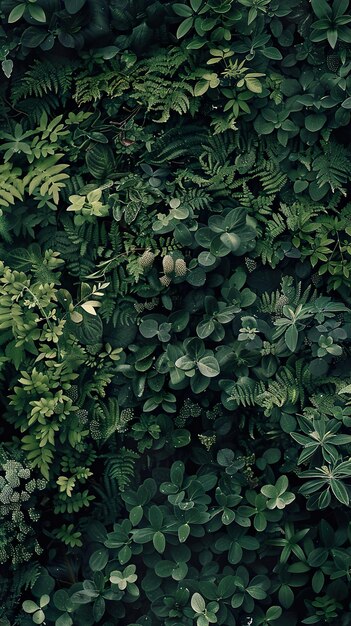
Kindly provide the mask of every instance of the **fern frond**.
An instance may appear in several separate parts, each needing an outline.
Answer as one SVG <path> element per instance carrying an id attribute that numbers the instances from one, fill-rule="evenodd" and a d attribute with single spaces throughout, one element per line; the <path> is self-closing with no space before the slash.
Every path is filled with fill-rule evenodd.
<path id="1" fill-rule="evenodd" d="M 313 203 L 301 202 L 295 202 L 288 205 L 283 202 L 280 206 L 280 211 L 286 218 L 286 222 L 289 230 L 293 232 L 302 230 L 306 224 L 311 223 L 313 218 L 317 216 L 321 213 L 327 213 L 326 209 L 321 205 L 317 205 Z"/>
<path id="2" fill-rule="evenodd" d="M 148 110 L 149 111 L 162 113 L 158 118 L 154 118 L 153 122 L 162 123 L 169 121 L 172 110 L 181 115 L 186 113 L 190 107 L 189 95 L 192 95 L 192 86 L 182 81 L 176 81 L 166 80 L 162 77 L 154 77 L 134 87 L 138 93 L 138 99 L 143 97 L 147 100 Z"/>
<path id="3" fill-rule="evenodd" d="M 306 389 L 310 397 L 314 386 L 309 366 L 304 362 L 304 359 L 298 359 L 295 363 L 295 377 L 299 390 L 299 397 L 301 406 L 304 406 L 305 402 L 305 391 Z"/>
<path id="4" fill-rule="evenodd" d="M 130 411 L 124 410 L 120 411 L 119 405 L 116 398 L 108 398 L 107 402 L 99 401 L 95 406 L 94 414 L 95 418 L 99 423 L 99 430 L 101 434 L 100 439 L 105 442 L 108 439 L 115 433 L 122 433 L 126 432 L 128 421 L 133 418 L 133 411 L 129 410 Z"/>
<path id="5" fill-rule="evenodd" d="M 57 153 L 56 155 L 38 159 L 30 165 L 27 173 L 23 180 L 25 187 L 28 185 L 28 192 L 31 196 L 34 193 L 39 191 L 41 196 L 46 195 L 52 199 L 56 205 L 59 202 L 60 192 L 65 185 L 65 180 L 69 178 L 68 174 L 64 172 L 70 165 L 59 162 L 64 153 Z"/>
<path id="6" fill-rule="evenodd" d="M 118 452 L 117 456 L 107 459 L 105 473 L 108 477 L 116 480 L 120 491 L 123 492 L 130 483 L 134 475 L 136 461 L 139 457 L 139 454 L 132 450 L 123 447 Z"/>
<path id="7" fill-rule="evenodd" d="M 16 103 L 16 109 L 20 110 L 27 119 L 29 124 L 34 125 L 39 125 L 41 118 L 44 113 L 50 117 L 52 117 L 52 113 L 59 107 L 60 103 L 59 98 L 55 95 L 51 93 L 43 94 L 43 97 L 29 97 Z"/>
<path id="8" fill-rule="evenodd" d="M 260 311 L 266 313 L 272 314 L 276 312 L 277 308 L 277 303 L 280 296 L 279 289 L 274 292 L 264 292 L 261 296 Z"/>
<path id="9" fill-rule="evenodd" d="M 114 221 L 112 224 L 108 234 L 109 241 L 111 245 L 112 249 L 114 253 L 120 253 L 122 250 L 122 238 L 119 225 L 117 221 Z"/>
<path id="10" fill-rule="evenodd" d="M 351 165 L 351 160 L 349 151 L 341 144 L 334 141 L 330 141 L 328 142 L 323 142 L 322 145 L 323 154 L 319 155 L 313 161 L 313 169 L 316 173 L 316 178 L 318 186 L 321 187 L 328 184 L 332 192 L 339 189 L 345 196 L 346 194 L 342 187 L 347 184 Z"/>
<path id="11" fill-rule="evenodd" d="M 180 47 L 174 47 L 166 51 L 140 62 L 136 69 L 133 86 L 138 101 L 142 101 L 149 111 L 160 113 L 160 116 L 152 121 L 163 123 L 169 120 L 172 110 L 181 115 L 190 110 L 193 115 L 198 109 L 201 103 L 196 99 L 190 100 L 190 96 L 194 96 L 192 85 L 188 82 L 190 68 L 186 65 L 190 58 L 188 51 Z"/>
<path id="12" fill-rule="evenodd" d="M 280 162 L 275 159 L 270 159 L 264 158 L 253 172 L 253 176 L 258 178 L 264 192 L 270 195 L 276 195 L 280 191 L 287 181 L 287 175 L 283 172 L 281 170 Z"/>
<path id="13" fill-rule="evenodd" d="M 201 188 L 192 187 L 192 188 L 185 189 L 185 193 L 180 196 L 179 197 L 183 205 L 187 205 L 190 209 L 196 213 L 202 210 L 208 209 L 211 204 L 211 195 L 205 190 Z"/>
<path id="14" fill-rule="evenodd" d="M 203 145 L 207 138 L 207 133 L 202 129 L 194 125 L 174 129 L 162 134 L 160 138 L 155 142 L 151 155 L 153 164 L 160 164 L 179 160 L 189 156 L 198 157 L 203 153 Z"/>
<path id="15" fill-rule="evenodd" d="M 238 191 L 236 191 L 232 194 L 234 198 L 240 201 L 241 206 L 248 208 L 252 208 L 255 197 L 251 190 L 250 190 L 245 178 L 240 178 L 236 180 L 233 186 L 234 189 L 241 189 Z"/>
<path id="16" fill-rule="evenodd" d="M 120 513 L 121 505 L 121 501 L 119 497 L 119 489 L 117 480 L 106 475 L 101 477 L 99 486 L 98 484 L 94 485 L 94 490 L 97 495 L 97 500 L 95 503 L 95 507 L 98 519 L 102 521 L 105 526 L 112 524 L 117 520 Z"/>
<path id="17" fill-rule="evenodd" d="M 24 569 L 23 587 L 25 590 L 32 589 L 34 585 L 38 579 L 41 573 L 42 567 L 37 561 L 33 561 Z"/>
<path id="18" fill-rule="evenodd" d="M 21 76 L 14 82 L 11 95 L 11 100 L 13 104 L 17 104 L 21 100 L 33 96 L 40 98 L 47 94 L 52 93 L 59 95 L 62 98 L 71 92 L 72 78 L 75 65 L 73 61 L 63 63 L 61 58 L 60 64 L 54 64 L 49 61 L 35 60 L 32 66 Z"/>
<path id="19" fill-rule="evenodd" d="M 281 260 L 281 259 L 274 247 L 272 243 L 270 238 L 265 238 L 267 239 L 257 241 L 256 250 L 258 254 L 261 258 L 263 265 L 270 265 L 274 270 Z"/>
<path id="20" fill-rule="evenodd" d="M 67 269 L 69 273 L 82 279 L 83 279 L 94 271 L 95 265 L 91 260 L 83 256 L 77 259 L 73 259 L 67 262 Z"/>
<path id="21" fill-rule="evenodd" d="M 234 401 L 238 404 L 245 407 L 251 406 L 255 406 L 257 402 L 257 398 L 265 389 L 264 383 L 261 381 L 255 381 L 249 378 L 245 383 L 241 383 L 235 382 L 230 388 L 230 392 L 229 399 Z"/>
<path id="22" fill-rule="evenodd" d="M 61 196 L 67 201 L 70 195 L 79 195 L 80 190 L 84 187 L 85 183 L 83 178 L 81 174 L 73 174 L 66 182 L 66 186 Z"/>
<path id="23" fill-rule="evenodd" d="M 286 225 L 283 217 L 278 213 L 272 215 L 272 219 L 268 223 L 267 227 L 268 225 L 267 231 L 268 229 L 268 235 L 272 242 L 284 232 L 286 228 Z"/>
<path id="24" fill-rule="evenodd" d="M 18 200 L 23 200 L 25 186 L 22 177 L 22 170 L 17 167 L 13 167 L 12 163 L 0 164 L 0 207 L 7 207 L 14 204 Z"/>
<path id="25" fill-rule="evenodd" d="M 204 144 L 204 151 L 202 157 L 208 155 L 210 162 L 216 162 L 222 166 L 228 163 L 228 159 L 233 153 L 235 149 L 235 145 L 234 141 L 235 133 L 230 131 L 223 135 L 210 135 L 206 144 Z"/>
<path id="26" fill-rule="evenodd" d="M 110 70 L 107 70 L 91 77 L 87 71 L 82 72 L 76 79 L 76 90 L 73 96 L 78 105 L 100 100 L 103 96 L 107 96 L 114 98 L 122 95 L 129 87 L 129 78 L 125 76 L 117 67 Z"/>
<path id="27" fill-rule="evenodd" d="M 283 366 L 276 375 L 275 380 L 269 382 L 267 389 L 261 393 L 257 395 L 256 400 L 258 404 L 264 408 L 264 414 L 269 417 L 274 407 L 283 407 L 288 402 L 296 403 L 300 396 L 300 387 L 296 380 L 294 371 L 289 366 Z"/>

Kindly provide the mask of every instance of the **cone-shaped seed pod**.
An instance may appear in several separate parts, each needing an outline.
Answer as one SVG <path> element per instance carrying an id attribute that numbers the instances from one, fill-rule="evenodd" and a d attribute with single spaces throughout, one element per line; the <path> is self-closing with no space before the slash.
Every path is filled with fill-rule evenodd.
<path id="1" fill-rule="evenodd" d="M 171 279 L 167 276 L 163 276 L 161 277 L 160 278 L 160 282 L 164 287 L 168 287 L 170 285 L 171 281 Z"/>
<path id="2" fill-rule="evenodd" d="M 168 254 L 163 258 L 162 262 L 163 270 L 165 273 L 166 274 L 171 274 L 174 270 L 174 262 L 173 258 L 169 255 Z"/>
<path id="3" fill-rule="evenodd" d="M 147 269 L 151 267 L 154 261 L 155 256 L 154 253 L 149 250 L 146 250 L 140 258 L 140 262 L 141 266 L 145 269 Z"/>
<path id="4" fill-rule="evenodd" d="M 186 275 L 187 269 L 187 267 L 185 261 L 182 259 L 177 259 L 175 263 L 175 272 L 176 276 L 180 277 Z"/>

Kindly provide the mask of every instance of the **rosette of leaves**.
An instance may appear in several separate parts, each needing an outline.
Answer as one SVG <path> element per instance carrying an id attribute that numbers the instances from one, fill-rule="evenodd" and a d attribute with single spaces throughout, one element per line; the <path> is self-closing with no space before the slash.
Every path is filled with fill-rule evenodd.
<path id="1" fill-rule="evenodd" d="M 351 21 L 351 15 L 345 14 L 349 5 L 349 0 L 335 0 L 332 4 L 324 0 L 312 0 L 311 4 L 314 12 L 318 20 L 312 23 L 312 28 L 311 41 L 318 42 L 327 41 L 334 50 L 339 39 L 351 44 L 351 29 L 347 26 Z"/>
<path id="2" fill-rule="evenodd" d="M 145 316 L 139 326 L 139 331 L 143 337 L 148 338 L 152 338 L 157 337 L 158 340 L 164 343 L 168 342 L 171 337 L 170 333 L 172 326 L 172 324 L 163 320 L 163 316 L 158 316 L 161 318 L 160 321 L 153 316 Z"/>
<path id="3" fill-rule="evenodd" d="M 101 202 L 102 193 L 102 189 L 94 189 L 86 195 L 73 195 L 69 197 L 71 204 L 68 206 L 67 211 L 71 211 L 75 213 L 74 222 L 76 226 L 80 226 L 85 223 L 92 223 L 96 217 L 106 217 L 109 213 L 109 207 Z"/>
<path id="4" fill-rule="evenodd" d="M 265 485 L 261 488 L 261 492 L 264 496 L 268 498 L 266 505 L 268 509 L 276 509 L 274 508 L 283 509 L 288 505 L 295 500 L 295 496 L 292 492 L 288 492 L 287 490 L 289 483 L 288 479 L 286 475 L 281 475 L 278 479 L 274 485 Z"/>
<path id="5" fill-rule="evenodd" d="M 225 325 L 231 322 L 240 310 L 236 305 L 228 306 L 225 302 L 219 301 L 215 298 L 211 296 L 206 296 L 204 300 L 205 315 L 204 315 L 202 320 L 197 324 L 196 331 L 199 338 L 204 339 L 209 338 L 216 342 L 223 340 L 225 333 Z"/>
<path id="6" fill-rule="evenodd" d="M 216 614 L 219 610 L 219 606 L 218 602 L 214 601 L 209 602 L 207 605 L 202 595 L 198 593 L 194 593 L 191 599 L 191 606 L 195 614 L 196 622 L 197 626 L 208 626 L 212 623 L 217 623 L 217 619 Z"/>
<path id="7" fill-rule="evenodd" d="M 27 613 L 32 615 L 32 619 L 34 624 L 40 624 L 44 623 L 45 619 L 45 615 L 44 608 L 49 604 L 50 600 L 50 595 L 44 594 L 39 600 L 39 604 L 31 600 L 27 600 L 23 602 L 23 610 Z"/>
<path id="8" fill-rule="evenodd" d="M 191 210 L 186 204 L 182 204 L 180 198 L 170 198 L 169 205 L 170 209 L 168 214 L 158 213 L 156 216 L 157 219 L 153 221 L 152 228 L 157 234 L 163 234 L 168 233 L 176 229 L 181 224 L 183 220 L 187 220 L 193 216 Z"/>
<path id="9" fill-rule="evenodd" d="M 248 214 L 244 207 L 236 207 L 225 213 L 210 216 L 208 222 L 208 226 L 200 227 L 196 233 L 195 238 L 198 245 L 209 250 L 215 257 L 224 257 L 231 253 L 237 256 L 243 255 L 249 250 L 253 250 L 256 235 L 255 222 Z"/>
<path id="10" fill-rule="evenodd" d="M 351 462 L 348 460 L 336 462 L 300 472 L 299 475 L 302 478 L 309 478 L 310 480 L 303 484 L 299 491 L 308 499 L 307 506 L 308 510 L 326 509 L 330 505 L 333 495 L 342 505 L 349 506 L 350 502 L 350 487 L 346 481 L 350 480 L 351 472 Z"/>
<path id="11" fill-rule="evenodd" d="M 218 376 L 220 372 L 220 368 L 217 360 L 211 350 L 205 348 L 205 344 L 201 339 L 195 338 L 189 338 L 184 341 L 183 346 L 185 354 L 176 360 L 175 367 L 183 373 L 183 380 L 190 377 L 190 384 L 191 388 L 194 393 L 200 393 L 208 387 L 212 379 Z"/>

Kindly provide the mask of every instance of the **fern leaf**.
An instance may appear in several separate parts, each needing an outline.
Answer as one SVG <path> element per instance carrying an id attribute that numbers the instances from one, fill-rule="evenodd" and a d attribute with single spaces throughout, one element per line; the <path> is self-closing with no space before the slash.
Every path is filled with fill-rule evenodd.
<path id="1" fill-rule="evenodd" d="M 16 104 L 21 100 L 31 96 L 41 98 L 45 95 L 50 93 L 59 94 L 61 98 L 66 94 L 70 93 L 72 81 L 72 77 L 75 66 L 74 62 L 65 63 L 55 64 L 49 61 L 35 60 L 32 66 L 26 71 L 24 75 L 19 77 L 14 84 L 11 95 L 12 104 Z"/>
<path id="2" fill-rule="evenodd" d="M 328 185 L 333 193 L 337 189 L 343 192 L 343 186 L 347 184 L 351 165 L 351 161 L 349 153 L 345 147 L 340 144 L 333 141 L 323 143 L 322 145 L 323 153 L 315 158 L 313 162 L 313 169 L 316 173 L 316 178 L 318 186 L 321 187 Z"/>
<path id="3" fill-rule="evenodd" d="M 107 460 L 105 473 L 110 478 L 115 479 L 121 492 L 123 492 L 130 483 L 134 475 L 136 461 L 139 457 L 139 454 L 132 450 L 131 450 L 124 447 L 119 450 L 118 455 Z"/>

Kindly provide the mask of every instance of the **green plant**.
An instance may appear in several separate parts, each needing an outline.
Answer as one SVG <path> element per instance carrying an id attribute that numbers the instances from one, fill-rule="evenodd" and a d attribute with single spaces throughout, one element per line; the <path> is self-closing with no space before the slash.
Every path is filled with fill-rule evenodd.
<path id="1" fill-rule="evenodd" d="M 315 0 L 312 3 L 313 10 L 318 19 L 312 26 L 313 32 L 311 36 L 312 41 L 317 42 L 327 40 L 330 46 L 334 49 L 337 43 L 338 39 L 347 42 L 351 42 L 351 30 L 345 25 L 351 22 L 351 15 L 344 15 L 349 3 L 345 0 L 335 0 L 330 7 L 327 2 Z"/>
<path id="2" fill-rule="evenodd" d="M 0 382 L 2 406 L 0 464 L 0 624 L 16 626 L 44 623 L 48 626 L 249 626 L 294 626 L 310 623 L 350 626 L 350 434 L 351 247 L 350 162 L 351 81 L 350 20 L 347 0 L 301 2 L 297 0 L 187 0 L 167 3 L 154 0 L 2 0 L 0 12 L 0 59 L 3 78 L 0 89 L 0 251 Z"/>

